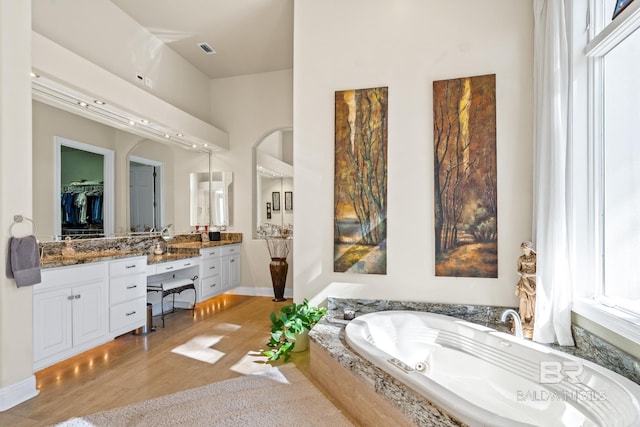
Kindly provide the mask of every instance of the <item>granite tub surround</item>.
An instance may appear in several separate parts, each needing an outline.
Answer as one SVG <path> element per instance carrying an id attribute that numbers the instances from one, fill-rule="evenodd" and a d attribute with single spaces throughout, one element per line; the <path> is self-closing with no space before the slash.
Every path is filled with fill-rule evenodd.
<path id="1" fill-rule="evenodd" d="M 479 305 L 465 305 L 419 302 L 380 300 L 346 299 L 328 297 L 328 311 L 331 312 L 333 317 L 344 317 L 344 312 L 352 311 L 357 316 L 364 314 L 381 311 L 396 310 L 421 311 L 435 313 L 454 317 L 485 326 L 505 332 L 509 332 L 510 326 L 500 321 L 500 317 L 505 310 L 515 308 L 511 307 L 481 306 Z"/>
<path id="2" fill-rule="evenodd" d="M 66 242 L 45 242 L 40 244 L 41 252 L 41 268 L 50 268 L 110 260 L 136 256 L 146 255 L 148 264 L 155 264 L 198 256 L 201 248 L 239 243 L 242 241 L 242 233 L 223 233 L 221 241 L 211 242 L 202 242 L 199 233 L 177 234 L 169 243 L 158 235 L 140 236 L 130 236 L 107 238 L 85 239 L 71 240 L 70 244 L 75 251 L 75 255 L 71 257 L 63 257 L 61 252 Z M 163 255 L 156 255 L 152 252 L 157 243 L 164 249 Z"/>
<path id="3" fill-rule="evenodd" d="M 311 342 L 311 372 L 327 389 L 336 399 L 345 400 L 345 393 L 356 395 L 360 392 L 358 387 L 372 390 L 386 402 L 401 412 L 403 416 L 416 425 L 435 426 L 463 425 L 451 415 L 445 413 L 406 386 L 358 355 L 347 346 L 344 337 L 344 329 L 350 321 L 344 320 L 345 312 L 355 312 L 356 316 L 378 311 L 397 310 L 429 311 L 456 317 L 509 333 L 509 326 L 499 321 L 500 314 L 507 308 L 480 306 L 439 304 L 427 303 L 333 298 L 329 297 L 327 314 L 313 329 L 309 335 Z M 640 384 L 640 361 L 632 356 L 579 326 L 573 324 L 572 329 L 576 347 L 549 345 L 553 348 L 580 357 L 598 364 Z M 331 372 L 343 372 L 346 377 L 353 377 L 346 380 L 334 378 L 337 374 Z M 356 386 L 348 384 L 355 379 L 359 381 Z M 356 401 L 353 408 L 358 408 Z M 323 376 L 334 379 L 327 380 Z"/>
<path id="4" fill-rule="evenodd" d="M 590 361 L 613 371 L 640 385 L 640 361 L 636 358 L 585 329 L 575 324 L 572 327 L 572 333 L 575 343 L 575 347 L 566 347 L 553 344 L 552 348 L 565 352 Z"/>

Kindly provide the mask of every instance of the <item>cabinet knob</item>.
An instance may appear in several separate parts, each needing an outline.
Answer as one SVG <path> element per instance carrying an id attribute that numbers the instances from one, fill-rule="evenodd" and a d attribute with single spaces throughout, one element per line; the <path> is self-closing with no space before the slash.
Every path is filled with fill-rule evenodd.
<path id="1" fill-rule="evenodd" d="M 72 300 L 75 298 L 73 297 L 75 296 L 71 295 L 67 297 L 68 300 Z"/>
<path id="2" fill-rule="evenodd" d="M 75 295 L 74 298 L 76 299 L 80 299 L 81 297 L 81 295 L 79 294 L 77 295 Z"/>

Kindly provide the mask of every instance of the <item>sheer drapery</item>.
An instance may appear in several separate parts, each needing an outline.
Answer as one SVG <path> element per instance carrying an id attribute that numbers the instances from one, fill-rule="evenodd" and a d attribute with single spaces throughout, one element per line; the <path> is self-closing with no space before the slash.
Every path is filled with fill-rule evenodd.
<path id="1" fill-rule="evenodd" d="M 534 220 L 533 224 L 537 256 L 537 284 L 536 313 L 533 340 L 544 343 L 557 342 L 562 345 L 574 345 L 571 330 L 571 290 L 568 239 L 568 178 L 569 173 L 568 158 L 568 136 L 569 62 L 564 0 L 534 0 L 534 194 Z"/>

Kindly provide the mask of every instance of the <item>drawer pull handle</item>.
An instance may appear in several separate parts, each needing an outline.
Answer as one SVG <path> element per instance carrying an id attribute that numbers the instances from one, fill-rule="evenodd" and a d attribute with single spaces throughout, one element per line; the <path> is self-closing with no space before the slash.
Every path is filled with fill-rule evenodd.
<path id="1" fill-rule="evenodd" d="M 73 297 L 75 296 L 71 295 L 67 297 L 68 300 L 72 300 L 75 298 Z"/>
<path id="2" fill-rule="evenodd" d="M 124 315 L 129 316 L 136 314 L 136 311 L 131 311 L 133 312 L 129 312 Z"/>
<path id="3" fill-rule="evenodd" d="M 165 270 L 171 270 L 175 267 L 171 266 L 169 267 L 165 267 Z"/>
<path id="4" fill-rule="evenodd" d="M 125 266 L 126 269 L 134 268 L 137 266 L 134 264 L 132 265 Z"/>
<path id="5" fill-rule="evenodd" d="M 235 262 L 235 260 L 233 259 L 231 259 L 230 262 Z"/>
<path id="6" fill-rule="evenodd" d="M 137 285 L 130 285 L 125 288 L 127 289 L 132 289 L 137 288 Z"/>
<path id="7" fill-rule="evenodd" d="M 81 295 L 79 294 L 77 295 L 75 295 L 74 298 L 76 299 L 80 299 L 81 297 Z"/>
<path id="8" fill-rule="evenodd" d="M 191 265 L 191 263 L 188 263 L 184 264 L 185 267 L 187 267 Z"/>
<path id="9" fill-rule="evenodd" d="M 209 267 L 210 270 L 215 269 L 215 266 L 211 266 L 213 267 Z"/>
<path id="10" fill-rule="evenodd" d="M 215 282 L 214 284 L 210 285 L 211 288 L 212 286 L 212 288 L 216 286 Z"/>

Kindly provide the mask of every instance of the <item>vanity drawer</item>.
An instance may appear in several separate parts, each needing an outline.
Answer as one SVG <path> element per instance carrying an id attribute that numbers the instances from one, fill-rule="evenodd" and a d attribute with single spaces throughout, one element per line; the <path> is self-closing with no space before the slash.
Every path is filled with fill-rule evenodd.
<path id="1" fill-rule="evenodd" d="M 137 257 L 133 258 L 130 258 L 118 261 L 111 261 L 109 264 L 109 273 L 111 277 L 117 276 L 128 275 L 132 275 L 146 272 L 146 257 Z"/>
<path id="2" fill-rule="evenodd" d="M 220 256 L 220 247 L 212 247 L 210 248 L 204 248 L 200 250 L 201 254 L 205 260 L 208 259 L 218 257 Z"/>
<path id="3" fill-rule="evenodd" d="M 222 256 L 238 254 L 240 251 L 240 245 L 238 244 L 233 244 L 231 245 L 225 245 L 221 247 L 221 254 Z"/>
<path id="4" fill-rule="evenodd" d="M 202 264 L 202 277 L 208 277 L 220 274 L 221 262 L 220 258 L 216 258 L 214 259 L 204 260 Z"/>
<path id="5" fill-rule="evenodd" d="M 198 265 L 197 261 L 192 258 L 188 258 L 180 260 L 174 261 L 158 264 L 156 266 L 156 274 L 160 274 L 193 267 Z"/>
<path id="6" fill-rule="evenodd" d="M 208 277 L 201 280 L 201 291 L 200 300 L 203 301 L 207 299 L 211 298 L 215 296 L 221 292 L 220 278 L 218 274 L 215 276 Z"/>
<path id="7" fill-rule="evenodd" d="M 134 300 L 113 306 L 110 309 L 110 332 L 124 333 L 142 326 L 146 323 L 146 297 L 141 297 Z"/>
<path id="8" fill-rule="evenodd" d="M 121 302 L 141 297 L 146 296 L 146 274 L 141 274 L 126 276 L 111 278 L 110 283 L 110 305 L 117 304 Z"/>

